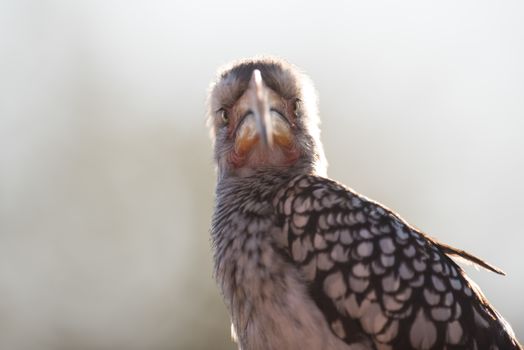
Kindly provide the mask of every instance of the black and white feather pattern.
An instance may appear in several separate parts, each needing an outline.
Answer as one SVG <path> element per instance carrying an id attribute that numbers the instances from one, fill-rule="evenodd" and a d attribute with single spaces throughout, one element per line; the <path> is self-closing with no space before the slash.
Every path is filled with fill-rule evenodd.
<path id="1" fill-rule="evenodd" d="M 490 305 L 479 290 L 466 276 L 461 268 L 444 253 L 463 254 L 466 259 L 482 264 L 488 268 L 493 268 L 468 254 L 438 243 L 412 227 L 388 209 L 359 195 L 338 183 L 317 176 L 308 175 L 295 177 L 277 193 L 272 203 L 277 213 L 276 222 L 282 229 L 279 241 L 284 252 L 299 269 L 308 286 L 310 295 L 324 315 L 334 333 L 350 345 L 370 338 L 376 349 L 520 349 L 511 331 L 502 318 Z"/>

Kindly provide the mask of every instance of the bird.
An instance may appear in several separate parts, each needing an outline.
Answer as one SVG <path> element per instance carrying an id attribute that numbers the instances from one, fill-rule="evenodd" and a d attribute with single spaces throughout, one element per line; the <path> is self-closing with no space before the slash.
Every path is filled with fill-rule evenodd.
<path id="1" fill-rule="evenodd" d="M 470 279 L 454 259 L 458 258 L 500 274 L 502 270 L 465 251 L 440 242 L 411 225 L 390 209 L 327 177 L 327 163 L 320 138 L 319 115 L 316 91 L 310 78 L 296 66 L 280 58 L 262 56 L 234 61 L 220 68 L 209 89 L 207 104 L 207 114 L 217 175 L 214 210 L 210 230 L 215 278 L 231 318 L 233 335 L 240 350 L 307 350 L 311 349 L 346 350 L 523 349 L 510 326 L 485 297 L 478 286 Z"/>

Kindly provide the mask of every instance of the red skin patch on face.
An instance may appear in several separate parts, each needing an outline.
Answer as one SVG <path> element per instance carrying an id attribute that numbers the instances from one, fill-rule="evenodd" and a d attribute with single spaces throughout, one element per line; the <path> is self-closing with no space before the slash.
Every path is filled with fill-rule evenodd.
<path id="1" fill-rule="evenodd" d="M 259 137 L 248 140 L 239 140 L 239 146 L 237 147 L 230 153 L 228 161 L 234 168 L 238 169 L 247 166 L 255 168 L 259 166 L 291 166 L 297 161 L 301 154 L 292 141 L 289 135 L 279 135 L 274 137 L 274 141 L 273 148 L 269 149 L 257 148 L 262 147 L 259 142 Z M 280 157 L 274 158 L 272 160 L 272 152 L 280 153 Z"/>
<path id="2" fill-rule="evenodd" d="M 229 163 L 235 168 L 240 168 L 244 166 L 246 162 L 246 158 L 247 157 L 238 155 L 235 151 L 232 151 L 230 154 L 229 159 Z"/>
<path id="3" fill-rule="evenodd" d="M 285 150 L 285 153 L 287 157 L 287 162 L 284 164 L 282 165 L 290 166 L 294 164 L 298 159 L 300 155 L 300 153 L 296 147 L 293 147 L 293 148 L 289 150 Z"/>
<path id="4" fill-rule="evenodd" d="M 253 137 L 246 137 L 248 136 L 243 137 L 239 136 L 239 138 L 235 141 L 235 145 L 234 149 L 231 153 L 230 157 L 230 161 L 234 167 L 238 168 L 243 166 L 252 150 L 255 148 L 259 141 L 260 138 L 257 134 Z"/>

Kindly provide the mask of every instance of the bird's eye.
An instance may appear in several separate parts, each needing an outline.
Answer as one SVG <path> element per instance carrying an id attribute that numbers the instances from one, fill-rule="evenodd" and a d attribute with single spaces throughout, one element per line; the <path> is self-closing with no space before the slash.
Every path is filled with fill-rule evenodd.
<path id="1" fill-rule="evenodd" d="M 299 99 L 297 99 L 294 101 L 293 110 L 296 116 L 297 114 L 298 116 L 299 109 L 300 111 L 302 101 Z"/>
<path id="2" fill-rule="evenodd" d="M 227 124 L 229 121 L 229 117 L 227 111 L 224 109 L 220 109 L 218 112 L 218 114 L 221 120 L 224 124 Z"/>

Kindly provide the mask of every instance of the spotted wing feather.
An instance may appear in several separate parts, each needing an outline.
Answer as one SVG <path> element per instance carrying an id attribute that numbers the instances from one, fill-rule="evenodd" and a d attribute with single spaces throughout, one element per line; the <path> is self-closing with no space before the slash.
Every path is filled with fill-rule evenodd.
<path id="1" fill-rule="evenodd" d="M 299 268 L 309 286 L 310 294 L 324 314 L 334 333 L 349 344 L 370 341 L 379 349 L 521 349 L 511 331 L 499 314 L 491 307 L 479 290 L 465 275 L 462 269 L 446 255 L 447 250 L 406 223 L 391 211 L 330 180 L 314 176 L 299 176 L 279 191 L 274 201 L 284 238 L 283 247 L 286 253 Z"/>

